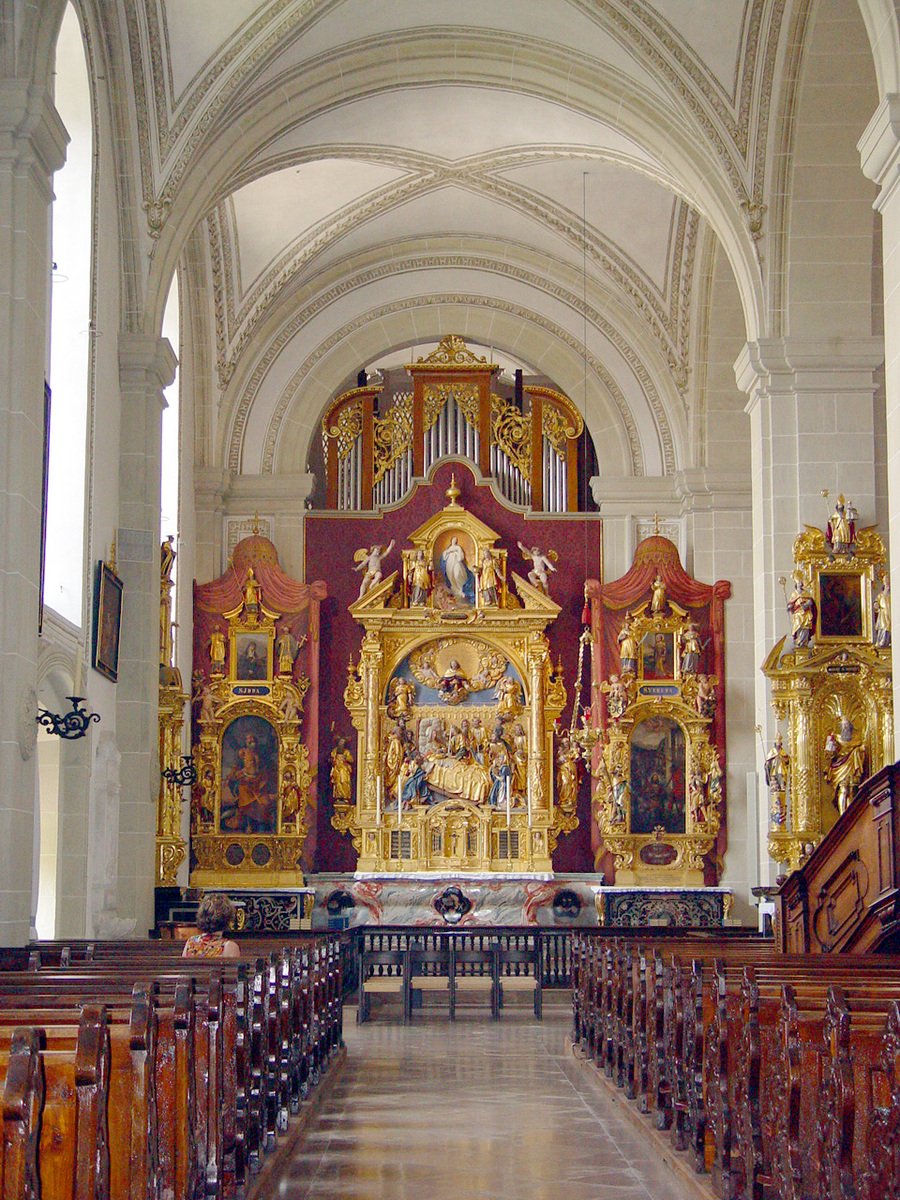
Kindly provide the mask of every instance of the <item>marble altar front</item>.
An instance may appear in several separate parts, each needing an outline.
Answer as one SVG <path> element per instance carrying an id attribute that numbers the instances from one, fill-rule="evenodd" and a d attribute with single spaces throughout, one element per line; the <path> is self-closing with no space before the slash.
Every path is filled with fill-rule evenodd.
<path id="1" fill-rule="evenodd" d="M 680 928 L 720 927 L 728 920 L 733 902 L 733 890 L 720 887 L 650 887 L 602 886 L 596 889 L 595 898 L 598 924 L 605 927 L 637 927 L 662 925 Z"/>
<path id="2" fill-rule="evenodd" d="M 594 898 L 603 876 L 595 874 L 508 873 L 510 874 L 441 873 L 318 874 L 307 881 L 316 891 L 311 925 L 315 929 L 357 927 L 365 925 L 502 926 L 584 927 L 598 924 Z"/>

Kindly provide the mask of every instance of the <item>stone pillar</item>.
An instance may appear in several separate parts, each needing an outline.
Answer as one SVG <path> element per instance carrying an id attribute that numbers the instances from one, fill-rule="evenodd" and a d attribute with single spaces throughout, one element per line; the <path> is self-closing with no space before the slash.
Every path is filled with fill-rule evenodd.
<path id="1" fill-rule="evenodd" d="M 161 419 L 165 403 L 163 390 L 174 378 L 176 359 L 168 340 L 136 334 L 122 334 L 119 340 L 119 368 L 121 403 L 121 423 L 119 473 L 119 524 L 117 536 L 117 564 L 124 583 L 122 630 L 116 698 L 116 732 L 121 761 L 121 794 L 119 818 L 118 909 L 123 919 L 135 918 L 137 935 L 145 936 L 153 921 L 155 867 L 156 803 L 159 783 L 158 740 Z"/>
<path id="2" fill-rule="evenodd" d="M 887 532 L 892 596 L 900 586 L 900 446 L 900 304 L 900 94 L 889 94 L 883 98 L 858 144 L 863 173 L 881 187 L 875 206 L 882 217 L 886 416 L 888 497 L 887 504 L 889 527 Z M 894 713 L 900 712 L 900 654 L 893 643 L 893 697 Z"/>
<path id="3" fill-rule="evenodd" d="M 43 395 L 46 366 L 50 271 L 50 210 L 53 172 L 63 165 L 67 135 L 47 93 L 23 81 L 0 79 L 0 326 L 5 340 L 0 348 L 0 511 L 3 527 L 0 543 L 0 673 L 3 701 L 0 705 L 0 827 L 0 944 L 22 944 L 28 939 L 32 878 L 32 852 L 36 789 L 36 698 L 43 437 Z"/>
<path id="4" fill-rule="evenodd" d="M 783 591 L 778 578 L 791 575 L 793 541 L 805 524 L 824 527 L 838 493 L 843 492 L 858 509 L 862 526 L 874 523 L 876 506 L 874 393 L 883 351 L 881 338 L 852 338 L 820 342 L 796 339 L 774 339 L 746 344 L 734 365 L 738 386 L 750 396 L 746 410 L 751 420 L 755 661 L 760 665 L 777 640 L 790 631 Z M 765 745 L 771 745 L 776 729 L 764 677 L 756 671 L 756 721 L 763 727 Z M 757 766 L 758 787 L 757 808 L 761 847 L 766 847 L 768 803 L 761 756 Z M 774 865 L 766 856 L 760 864 L 760 881 L 774 877 Z M 820 495 L 824 488 L 831 494 L 827 500 Z"/>

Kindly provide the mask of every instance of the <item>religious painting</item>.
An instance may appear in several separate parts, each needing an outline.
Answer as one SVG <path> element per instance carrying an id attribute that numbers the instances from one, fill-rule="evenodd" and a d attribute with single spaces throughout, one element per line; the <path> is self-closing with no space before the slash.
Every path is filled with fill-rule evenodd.
<path id="1" fill-rule="evenodd" d="M 861 639 L 865 636 L 863 615 L 865 610 L 863 593 L 864 581 L 862 573 L 832 573 L 822 571 L 818 578 L 820 596 L 819 611 L 819 638 L 824 639 Z"/>
<path id="2" fill-rule="evenodd" d="M 675 679 L 675 644 L 674 633 L 670 631 L 650 630 L 644 636 L 641 643 L 643 670 L 643 680 L 654 681 Z"/>
<path id="3" fill-rule="evenodd" d="M 113 682 L 117 682 L 123 583 L 108 565 L 100 561 L 98 565 L 94 601 L 94 613 L 92 647 L 92 664 L 95 670 Z"/>
<path id="4" fill-rule="evenodd" d="M 277 732 L 269 721 L 258 715 L 244 715 L 231 722 L 224 731 L 221 746 L 221 768 L 222 790 L 220 805 L 221 832 L 234 833 L 276 833 L 279 777 L 279 744 Z"/>
<path id="5" fill-rule="evenodd" d="M 476 562 L 476 548 L 471 535 L 462 530 L 449 530 L 434 540 L 433 565 L 435 584 L 433 604 L 438 608 L 471 607 L 475 606 L 476 584 L 474 569 Z"/>
<path id="6" fill-rule="evenodd" d="M 664 716 L 654 716 L 639 722 L 632 731 L 630 751 L 631 834 L 650 834 L 660 827 L 667 834 L 685 834 L 686 747 L 684 730 L 676 720 Z"/>
<path id="7" fill-rule="evenodd" d="M 252 632 L 235 634 L 236 665 L 235 679 L 241 681 L 266 680 L 271 674 L 269 659 L 269 638 L 265 632 Z"/>

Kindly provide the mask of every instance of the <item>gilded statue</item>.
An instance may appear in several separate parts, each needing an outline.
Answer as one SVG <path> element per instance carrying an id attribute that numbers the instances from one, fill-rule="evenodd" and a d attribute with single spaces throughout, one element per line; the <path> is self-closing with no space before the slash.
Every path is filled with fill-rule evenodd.
<path id="1" fill-rule="evenodd" d="M 420 548 L 416 552 L 412 565 L 410 580 L 410 606 L 426 606 L 431 588 L 431 575 L 424 551 Z"/>
<path id="2" fill-rule="evenodd" d="M 816 605 L 807 587 L 801 572 L 795 571 L 792 576 L 794 586 L 787 602 L 787 609 L 790 616 L 792 641 L 795 648 L 803 648 L 808 646 L 813 634 L 816 615 Z"/>
<path id="3" fill-rule="evenodd" d="M 224 668 L 226 652 L 224 635 L 222 631 L 218 629 L 213 629 L 210 635 L 209 651 L 213 674 L 224 674 Z"/>
<path id="4" fill-rule="evenodd" d="M 664 615 L 668 606 L 666 595 L 666 587 L 661 575 L 658 572 L 652 584 L 650 608 L 651 615 Z"/>
<path id="5" fill-rule="evenodd" d="M 557 752 L 557 802 L 561 810 L 567 814 L 575 814 L 577 807 L 579 750 L 566 733 L 560 740 Z"/>
<path id="6" fill-rule="evenodd" d="M 775 738 L 773 746 L 765 760 L 765 778 L 770 794 L 770 822 L 773 827 L 784 827 L 787 818 L 785 795 L 787 790 L 790 768 L 790 757 L 784 749 L 782 735 L 779 731 Z"/>
<path id="7" fill-rule="evenodd" d="M 479 590 L 482 604 L 495 607 L 498 605 L 498 582 L 495 562 L 490 549 L 485 548 L 482 553 L 481 562 L 479 568 Z"/>
<path id="8" fill-rule="evenodd" d="M 516 716 L 522 709 L 521 689 L 517 681 L 508 675 L 503 675 L 497 683 L 494 696 L 497 702 L 497 709 L 498 717 L 503 720 Z"/>
<path id="9" fill-rule="evenodd" d="M 828 761 L 825 772 L 825 779 L 835 787 L 834 802 L 841 815 L 849 807 L 864 773 L 866 753 L 864 742 L 856 733 L 852 720 L 846 715 L 841 715 L 838 733 L 829 732 L 826 738 L 824 749 Z"/>
<path id="10" fill-rule="evenodd" d="M 536 546 L 529 549 L 519 540 L 517 544 L 524 558 L 533 564 L 527 575 L 528 582 L 549 596 L 549 575 L 557 570 L 554 563 L 559 559 L 556 551 L 551 549 L 545 554 Z"/>
<path id="11" fill-rule="evenodd" d="M 248 566 L 246 578 L 243 591 L 245 609 L 250 613 L 258 612 L 261 592 L 260 586 L 255 576 L 254 570 L 252 566 Z"/>
<path id="12" fill-rule="evenodd" d="M 387 708 L 388 715 L 398 720 L 407 718 L 410 714 L 416 695 L 416 686 L 411 680 L 398 675 L 391 680 L 388 692 L 389 697 Z"/>
<path id="13" fill-rule="evenodd" d="M 360 586 L 358 599 L 363 598 L 367 592 L 379 584 L 383 578 L 382 565 L 383 561 L 393 550 L 395 543 L 394 539 L 385 547 L 374 545 L 368 549 L 364 548 L 358 549 L 354 554 L 354 561 L 357 565 L 352 569 L 356 572 L 363 571 L 363 576 Z"/>
<path id="14" fill-rule="evenodd" d="M 834 555 L 848 555 L 852 554 L 856 538 L 855 520 L 857 513 L 854 507 L 845 501 L 845 497 L 841 494 L 826 527 L 825 540 Z"/>
<path id="15" fill-rule="evenodd" d="M 471 689 L 471 682 L 456 659 L 451 659 L 443 674 L 437 680 L 436 689 L 441 700 L 449 704 L 460 704 L 467 698 Z"/>
<path id="16" fill-rule="evenodd" d="M 684 675 L 696 674 L 698 668 L 702 646 L 700 639 L 699 629 L 692 617 L 687 622 L 680 632 L 681 648 L 681 668 Z"/>
<path id="17" fill-rule="evenodd" d="M 882 648 L 891 647 L 891 615 L 890 582 L 889 577 L 886 572 L 882 576 L 882 588 L 875 601 L 875 613 L 874 642 L 877 647 Z"/>
<path id="18" fill-rule="evenodd" d="M 346 738 L 339 735 L 330 756 L 331 762 L 330 779 L 332 794 L 332 799 L 336 802 L 349 803 L 351 799 L 351 771 L 353 759 L 351 753 L 347 747 Z"/>
<path id="19" fill-rule="evenodd" d="M 280 674 L 291 674 L 293 670 L 295 652 L 294 647 L 294 640 L 288 630 L 284 629 L 278 638 L 276 645 L 276 651 L 278 658 L 278 669 Z"/>
<path id="20" fill-rule="evenodd" d="M 625 620 L 617 638 L 622 673 L 635 675 L 637 671 L 637 642 L 632 629 L 630 614 L 626 614 Z"/>
<path id="21" fill-rule="evenodd" d="M 629 690 L 625 681 L 616 673 L 611 673 L 608 683 L 605 681 L 599 685 L 601 690 L 606 696 L 607 711 L 611 720 L 618 721 L 624 716 L 630 702 Z"/>

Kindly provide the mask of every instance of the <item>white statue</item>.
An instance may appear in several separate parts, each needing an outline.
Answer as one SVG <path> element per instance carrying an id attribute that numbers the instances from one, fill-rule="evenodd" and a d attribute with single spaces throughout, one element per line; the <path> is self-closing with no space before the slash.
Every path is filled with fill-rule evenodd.
<path id="1" fill-rule="evenodd" d="M 357 564 L 354 568 L 355 572 L 364 571 L 358 598 L 362 597 L 382 580 L 382 562 L 393 550 L 395 542 L 392 538 L 388 546 L 383 548 L 379 545 L 374 545 L 369 549 L 362 548 L 357 550 L 354 555 L 354 560 Z"/>
<path id="2" fill-rule="evenodd" d="M 524 558 L 532 563 L 532 567 L 527 576 L 529 582 L 546 594 L 549 594 L 549 575 L 557 570 L 554 564 L 558 559 L 556 550 L 550 550 L 545 554 L 536 546 L 529 549 L 519 540 L 518 546 Z"/>

